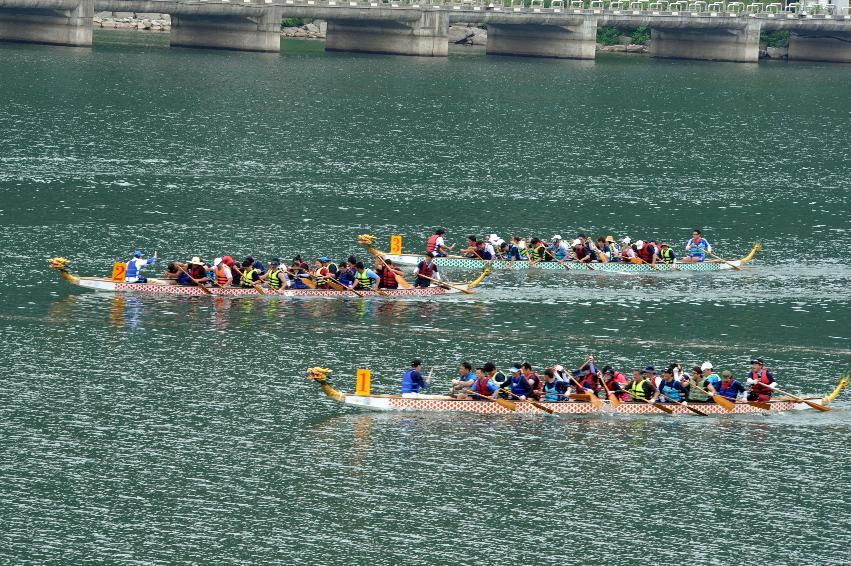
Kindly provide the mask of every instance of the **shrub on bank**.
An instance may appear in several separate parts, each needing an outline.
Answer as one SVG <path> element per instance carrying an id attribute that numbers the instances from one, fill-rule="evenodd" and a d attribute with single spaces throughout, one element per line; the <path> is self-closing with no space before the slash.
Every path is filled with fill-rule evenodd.
<path id="1" fill-rule="evenodd" d="M 598 28 L 596 42 L 606 46 L 617 45 L 621 43 L 621 36 L 628 36 L 630 39 L 630 43 L 636 45 L 644 45 L 651 40 L 651 32 L 645 25 L 637 28 L 621 28 L 613 26 L 603 26 Z"/>
<path id="2" fill-rule="evenodd" d="M 305 24 L 305 20 L 302 18 L 283 18 L 281 22 L 281 28 L 294 27 L 300 27 Z"/>
<path id="3" fill-rule="evenodd" d="M 596 41 L 604 46 L 615 45 L 619 44 L 620 42 L 621 31 L 617 27 L 611 26 L 598 27 L 597 32 Z"/>
<path id="4" fill-rule="evenodd" d="M 760 33 L 760 45 L 767 48 L 771 47 L 780 48 L 787 48 L 789 44 L 790 31 L 785 31 L 777 30 L 775 31 L 764 31 Z"/>

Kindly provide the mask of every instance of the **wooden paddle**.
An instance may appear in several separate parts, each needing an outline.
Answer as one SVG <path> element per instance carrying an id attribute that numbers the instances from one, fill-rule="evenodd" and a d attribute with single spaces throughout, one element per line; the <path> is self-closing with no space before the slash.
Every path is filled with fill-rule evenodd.
<path id="1" fill-rule="evenodd" d="M 553 414 L 554 412 L 552 409 L 548 408 L 537 402 L 528 398 L 524 400 L 520 398 L 521 397 L 508 390 L 507 391 L 508 393 L 519 400 L 530 404 L 534 407 L 549 414 Z"/>
<path id="2" fill-rule="evenodd" d="M 364 297 L 361 293 L 353 289 L 351 289 L 344 285 L 333 279 L 329 279 L 328 282 L 329 287 L 335 290 L 342 292 L 350 292 L 354 293 L 357 297 Z"/>
<path id="3" fill-rule="evenodd" d="M 764 410 L 768 411 L 772 408 L 771 407 L 770 403 L 761 402 L 757 401 L 746 401 L 747 404 Z"/>
<path id="4" fill-rule="evenodd" d="M 206 294 L 211 295 L 212 291 L 205 286 L 201 284 L 179 265 L 180 264 L 175 263 L 175 266 L 191 280 L 195 283 L 195 285 L 203 290 Z"/>
<path id="5" fill-rule="evenodd" d="M 509 400 L 500 398 L 499 397 L 495 398 L 484 396 L 474 391 L 467 389 L 462 389 L 462 391 L 474 397 L 474 400 L 478 399 L 485 400 L 496 403 L 505 408 L 511 411 L 516 411 L 517 408 L 515 403 Z"/>
<path id="6" fill-rule="evenodd" d="M 461 291 L 467 294 L 474 294 L 474 292 L 467 289 L 463 287 L 431 278 L 420 273 L 418 273 L 417 276 L 433 282 L 437 285 L 440 286 L 450 287 Z"/>
<path id="7" fill-rule="evenodd" d="M 593 251 L 597 254 L 599 263 L 608 263 L 609 261 L 608 257 L 599 249 L 593 241 L 589 240 L 589 245 Z"/>
<path id="8" fill-rule="evenodd" d="M 253 281 L 250 283 L 259 294 L 267 294 L 258 283 Z M 244 276 L 242 271 L 236 266 L 236 262 L 232 267 L 240 276 L 244 282 Z"/>
<path id="9" fill-rule="evenodd" d="M 589 394 L 589 402 L 593 405 L 595 409 L 600 410 L 603 404 L 603 400 L 599 399 L 593 392 Z M 585 391 L 585 387 L 583 386 L 571 375 L 570 378 L 577 387 L 577 391 Z"/>
<path id="10" fill-rule="evenodd" d="M 292 276 L 297 278 L 303 282 L 308 288 L 313 289 L 317 288 L 316 282 L 312 279 L 310 275 L 303 275 L 293 271 L 290 268 L 285 271 Z"/>
<path id="11" fill-rule="evenodd" d="M 698 385 L 690 381 L 690 385 L 697 388 L 700 392 L 701 391 L 710 397 L 716 403 L 720 405 L 728 411 L 733 411 L 735 407 L 735 403 L 726 398 L 719 394 L 713 394 L 706 390 L 702 388 Z"/>
<path id="12" fill-rule="evenodd" d="M 712 252 L 711 251 L 707 251 L 708 254 L 714 258 L 720 261 L 729 265 L 735 269 L 742 272 L 742 268 L 729 261 L 722 258 L 716 255 Z"/>
<path id="13" fill-rule="evenodd" d="M 773 390 L 784 395 L 792 399 L 796 402 L 804 403 L 813 408 L 820 411 L 824 412 L 831 411 L 831 408 L 808 400 L 795 396 L 787 392 L 781 390 L 775 387 Z"/>
<path id="14" fill-rule="evenodd" d="M 385 269 L 391 269 L 398 284 L 400 288 L 405 289 L 411 289 L 412 287 L 410 283 L 401 275 L 394 270 L 389 267 L 382 257 L 376 256 L 383 265 Z"/>
<path id="15" fill-rule="evenodd" d="M 673 399 L 660 391 L 659 390 L 659 394 L 661 395 L 678 406 L 682 407 L 699 415 L 704 416 L 708 416 L 707 414 L 687 404 Z"/>
<path id="16" fill-rule="evenodd" d="M 590 270 L 594 271 L 596 269 L 587 263 L 579 261 L 578 257 L 575 253 L 572 247 L 569 247 L 569 252 L 573 259 L 584 266 Z"/>
<path id="17" fill-rule="evenodd" d="M 636 255 L 636 259 L 638 259 L 639 260 L 641 264 L 645 264 L 658 271 L 660 270 L 659 267 L 652 263 L 648 262 L 644 260 L 640 256 Z"/>
<path id="18" fill-rule="evenodd" d="M 654 403 L 644 398 L 635 396 L 628 389 L 623 391 L 628 394 L 633 400 L 641 401 L 654 407 L 666 413 L 671 414 L 673 413 L 673 408 L 665 407 L 657 403 Z"/>
<path id="19" fill-rule="evenodd" d="M 605 379 L 598 376 L 598 378 L 602 384 L 605 391 L 610 402 L 614 408 L 619 407 L 621 403 L 620 399 L 618 399 L 616 394 L 611 391 L 607 386 L 605 382 Z"/>

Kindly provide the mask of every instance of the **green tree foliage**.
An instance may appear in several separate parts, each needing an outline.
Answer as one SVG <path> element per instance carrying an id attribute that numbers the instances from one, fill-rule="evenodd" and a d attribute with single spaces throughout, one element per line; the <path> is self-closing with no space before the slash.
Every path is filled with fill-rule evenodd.
<path id="1" fill-rule="evenodd" d="M 617 27 L 609 26 L 602 26 L 597 29 L 597 42 L 603 45 L 616 45 L 620 43 L 621 32 Z"/>

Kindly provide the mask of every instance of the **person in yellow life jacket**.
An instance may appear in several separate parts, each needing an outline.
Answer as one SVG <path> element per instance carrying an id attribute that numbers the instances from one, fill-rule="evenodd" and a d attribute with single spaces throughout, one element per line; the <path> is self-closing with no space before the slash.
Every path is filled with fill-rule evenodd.
<path id="1" fill-rule="evenodd" d="M 362 261 L 358 261 L 355 265 L 356 269 L 355 280 L 353 284 L 349 286 L 350 289 L 367 290 L 376 290 L 380 281 L 380 277 L 373 270 L 366 269 Z"/>
<path id="2" fill-rule="evenodd" d="M 317 288 L 325 289 L 329 288 L 329 281 L 336 280 L 336 275 L 338 271 L 338 266 L 332 262 L 330 260 L 326 255 L 315 260 L 313 276 L 316 278 Z"/>
<path id="3" fill-rule="evenodd" d="M 633 369 L 632 381 L 626 385 L 625 389 L 630 395 L 634 401 L 639 402 L 643 400 L 651 401 L 656 391 L 655 385 L 653 383 L 655 375 L 655 367 L 649 366 L 643 370 L 639 369 Z"/>
<path id="4" fill-rule="evenodd" d="M 248 258 L 242 262 L 242 266 L 241 287 L 248 288 L 253 287 L 253 284 L 257 282 L 259 278 L 259 272 L 254 266 L 254 262 L 252 258 Z"/>
<path id="5" fill-rule="evenodd" d="M 269 287 L 274 290 L 278 290 L 285 286 L 286 282 L 285 269 L 281 267 L 281 262 L 279 258 L 273 258 L 269 263 L 270 266 L 268 271 L 264 274 L 258 275 L 257 280 L 261 282 L 266 282 Z"/>
<path id="6" fill-rule="evenodd" d="M 661 243 L 660 246 L 661 249 L 659 254 L 663 263 L 671 265 L 676 265 L 676 255 L 667 243 Z"/>

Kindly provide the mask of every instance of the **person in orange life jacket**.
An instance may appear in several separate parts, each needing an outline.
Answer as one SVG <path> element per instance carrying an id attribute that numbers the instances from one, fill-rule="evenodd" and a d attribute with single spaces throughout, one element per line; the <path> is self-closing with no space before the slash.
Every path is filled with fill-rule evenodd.
<path id="1" fill-rule="evenodd" d="M 426 254 L 435 257 L 446 257 L 445 250 L 453 251 L 454 246 L 446 244 L 443 237 L 445 233 L 445 229 L 439 228 L 435 232 L 428 240 L 426 247 Z"/>
<path id="2" fill-rule="evenodd" d="M 458 371 L 459 377 L 452 380 L 452 385 L 450 391 L 450 395 L 461 392 L 466 389 L 472 388 L 477 376 L 472 372 L 472 365 L 466 361 L 462 361 L 459 366 Z"/>
<path id="3" fill-rule="evenodd" d="M 513 395 L 522 400 L 526 399 L 532 395 L 533 391 L 532 387 L 527 379 L 521 375 L 521 368 L 517 367 L 511 367 L 508 371 L 510 374 L 509 378 L 504 381 L 501 386 L 501 389 L 510 391 Z M 506 395 L 507 397 L 511 397 L 511 395 Z"/>
<path id="4" fill-rule="evenodd" d="M 153 264 L 156 258 L 152 258 L 143 259 L 143 254 L 141 250 L 134 250 L 133 258 L 126 262 L 125 279 L 123 280 L 127 283 L 147 283 L 147 278 L 141 275 L 141 270 L 146 266 Z"/>
<path id="5" fill-rule="evenodd" d="M 439 281 L 441 278 L 438 268 L 433 262 L 433 258 L 430 256 L 425 256 L 424 260 L 420 261 L 413 273 L 416 277 L 416 278 L 413 284 L 414 287 L 423 288 L 431 286 L 431 280 L 424 278 L 427 277 Z"/>
<path id="6" fill-rule="evenodd" d="M 681 402 L 685 400 L 686 396 L 686 392 L 685 388 L 680 381 L 674 379 L 674 367 L 670 366 L 663 371 L 662 379 L 658 386 L 656 391 L 652 397 L 652 401 L 665 403 L 670 402 Z"/>
<path id="7" fill-rule="evenodd" d="M 481 253 L 483 245 L 480 243 L 475 235 L 469 235 L 467 239 L 468 241 L 468 246 L 458 252 L 465 257 L 481 259 Z"/>
<path id="8" fill-rule="evenodd" d="M 542 375 L 544 375 L 541 390 L 543 396 L 542 401 L 551 402 L 562 402 L 567 400 L 567 394 L 568 386 L 564 381 L 556 378 L 555 371 L 551 368 L 547 368 Z"/>
<path id="9" fill-rule="evenodd" d="M 617 398 L 622 401 L 629 401 L 629 396 L 623 391 L 628 381 L 627 377 L 622 373 L 608 365 L 604 367 L 602 374 L 602 379 L 610 391 L 616 394 Z"/>
<path id="10" fill-rule="evenodd" d="M 526 362 L 521 365 L 521 374 L 529 383 L 532 389 L 531 397 L 536 400 L 539 400 L 541 395 L 541 391 L 543 383 L 538 374 L 534 372 L 531 363 Z"/>
<path id="11" fill-rule="evenodd" d="M 403 272 L 392 264 L 392 260 L 388 259 L 382 261 L 376 258 L 375 271 L 379 276 L 380 279 L 379 288 L 392 289 L 397 289 L 399 285 L 395 275 L 403 276 Z"/>
<path id="12" fill-rule="evenodd" d="M 178 283 L 184 285 L 195 286 L 204 285 L 210 282 L 206 265 L 202 262 L 198 256 L 194 256 L 188 263 L 188 267 L 187 271 L 189 276 L 183 283 L 179 277 Z"/>
<path id="13" fill-rule="evenodd" d="M 227 287 L 231 285 L 233 281 L 233 275 L 229 265 L 225 260 L 228 256 L 223 257 L 218 262 L 214 260 L 213 278 L 215 286 L 222 287 Z"/>
<path id="14" fill-rule="evenodd" d="M 777 385 L 773 375 L 764 366 L 764 362 L 762 358 L 757 358 L 751 361 L 751 370 L 746 381 L 751 388 L 751 392 L 747 396 L 747 401 L 755 401 L 766 402 L 770 401 L 773 391 Z"/>
<path id="15" fill-rule="evenodd" d="M 732 372 L 728 370 L 724 370 L 721 374 L 721 381 L 717 383 L 709 385 L 709 392 L 716 393 L 734 402 L 740 394 L 746 393 L 745 387 L 739 382 L 733 378 Z"/>
<path id="16" fill-rule="evenodd" d="M 474 399 L 485 397 L 488 397 L 494 399 L 498 397 L 499 386 L 496 381 L 487 374 L 483 368 L 476 368 L 475 373 L 475 380 L 469 389 L 474 392 L 471 396 Z"/>
<path id="17" fill-rule="evenodd" d="M 429 386 L 430 382 L 422 377 L 421 373 L 422 363 L 419 358 L 412 360 L 410 367 L 403 374 L 402 380 L 401 397 L 416 397 L 420 395 L 420 390 Z"/>

